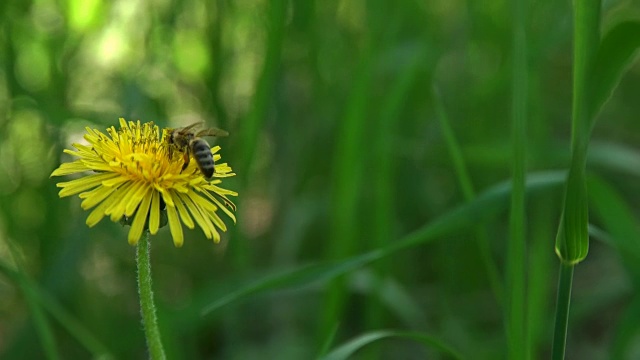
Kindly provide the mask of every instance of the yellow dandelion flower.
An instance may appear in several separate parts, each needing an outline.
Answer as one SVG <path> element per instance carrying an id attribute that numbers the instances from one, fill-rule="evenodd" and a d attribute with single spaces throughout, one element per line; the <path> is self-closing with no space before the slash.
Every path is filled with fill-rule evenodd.
<path id="1" fill-rule="evenodd" d="M 82 200 L 81 207 L 86 210 L 93 209 L 86 219 L 87 226 L 92 227 L 107 215 L 113 221 L 126 220 L 131 226 L 128 236 L 128 243 L 136 245 L 146 227 L 151 234 L 156 234 L 161 226 L 161 213 L 166 213 L 174 245 L 179 248 L 183 243 L 182 223 L 192 229 L 197 224 L 208 238 L 217 242 L 221 239 L 218 230 L 226 231 L 226 226 L 217 213 L 220 209 L 235 222 L 235 205 L 226 196 L 237 196 L 238 193 L 216 186 L 222 182 L 221 178 L 235 175 L 226 163 L 216 163 L 221 157 L 217 152 L 221 149 L 218 145 L 211 149 L 213 157 L 216 162 L 213 180 L 209 181 L 201 174 L 195 161 L 191 161 L 184 167 L 184 154 L 174 154 L 178 150 L 168 145 L 167 136 L 172 129 L 165 129 L 161 132 L 154 123 L 127 122 L 121 118 L 119 130 L 112 126 L 107 130 L 108 136 L 95 129 L 87 128 L 84 137 L 90 145 L 72 144 L 77 151 L 64 149 L 65 153 L 78 157 L 75 161 L 61 164 L 50 176 L 59 176 L 82 173 L 82 177 L 66 182 L 58 183 L 60 197 L 78 194 Z"/>

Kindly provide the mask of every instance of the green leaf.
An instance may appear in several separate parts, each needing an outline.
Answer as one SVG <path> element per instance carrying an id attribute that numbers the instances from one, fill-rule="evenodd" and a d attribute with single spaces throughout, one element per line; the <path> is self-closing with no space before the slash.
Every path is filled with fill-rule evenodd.
<path id="1" fill-rule="evenodd" d="M 634 58 L 640 45 L 640 21 L 627 21 L 614 26 L 603 38 L 599 47 L 594 64 L 590 86 L 591 91 L 589 105 L 589 117 L 593 120 L 605 102 L 609 99 L 620 80 L 623 74 Z"/>
<path id="2" fill-rule="evenodd" d="M 364 347 L 376 341 L 391 338 L 398 338 L 412 340 L 420 343 L 429 348 L 433 348 L 438 350 L 452 358 L 457 359 L 462 359 L 461 355 L 443 342 L 433 337 L 416 332 L 407 332 L 383 330 L 363 334 L 351 340 L 337 348 L 325 356 L 320 358 L 322 360 L 343 360 L 348 358 Z"/>
<path id="3" fill-rule="evenodd" d="M 638 239 L 640 239 L 640 225 L 633 211 L 625 201 L 623 197 L 612 187 L 604 181 L 595 176 L 590 176 L 588 180 L 588 184 L 590 191 L 589 195 L 591 200 L 594 212 L 600 220 L 604 229 L 610 234 L 610 238 L 612 245 L 619 253 L 623 261 L 624 265 L 636 287 L 640 287 L 640 248 L 638 245 Z"/>
<path id="4" fill-rule="evenodd" d="M 508 181 L 496 185 L 485 191 L 472 201 L 459 206 L 443 214 L 421 228 L 386 246 L 366 253 L 350 257 L 339 261 L 308 265 L 265 276 L 228 292 L 225 296 L 214 301 L 203 309 L 201 314 L 205 315 L 222 307 L 250 296 L 278 289 L 301 287 L 315 281 L 328 280 L 359 268 L 374 261 L 391 255 L 399 251 L 417 246 L 453 233 L 457 233 L 476 225 L 480 224 L 495 216 L 505 209 L 508 203 L 512 184 Z M 561 171 L 555 171 L 530 174 L 527 178 L 526 189 L 528 193 L 555 188 L 564 182 L 566 172 Z"/>
<path id="5" fill-rule="evenodd" d="M 588 227 L 588 201 L 584 168 L 580 165 L 574 165 L 569 172 L 565 197 L 565 206 L 561 218 L 557 236 L 555 249 L 557 254 L 563 263 L 570 265 L 574 265 L 580 262 L 586 258 L 588 251 L 589 244 Z"/>

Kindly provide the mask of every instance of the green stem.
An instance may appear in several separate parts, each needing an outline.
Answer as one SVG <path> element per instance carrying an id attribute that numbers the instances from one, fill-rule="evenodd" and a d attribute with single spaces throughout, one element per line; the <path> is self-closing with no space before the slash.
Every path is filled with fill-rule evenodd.
<path id="1" fill-rule="evenodd" d="M 512 147 L 513 189 L 511 195 L 510 224 L 510 237 L 507 246 L 506 281 L 506 313 L 508 349 L 508 359 L 528 359 L 530 355 L 526 332 L 528 327 L 526 316 L 526 260 L 525 217 L 525 191 L 527 103 L 528 78 L 526 29 L 527 13 L 527 0 L 518 0 L 513 2 L 513 24 L 512 53 L 513 57 L 512 100 Z"/>
<path id="2" fill-rule="evenodd" d="M 553 346 L 552 355 L 552 360 L 560 360 L 564 359 L 566 344 L 566 339 L 568 324 L 569 313 L 571 293 L 573 276 L 574 266 L 569 264 L 562 264 L 561 266 L 558 287 L 558 292 Z"/>
<path id="3" fill-rule="evenodd" d="M 144 235 L 138 244 L 136 254 L 138 273 L 138 282 L 142 319 L 143 326 L 150 354 L 150 358 L 154 360 L 166 358 L 163 346 L 161 341 L 161 337 L 157 322 L 156 311 L 153 297 L 152 286 L 150 260 L 150 253 L 149 232 L 146 230 Z"/>

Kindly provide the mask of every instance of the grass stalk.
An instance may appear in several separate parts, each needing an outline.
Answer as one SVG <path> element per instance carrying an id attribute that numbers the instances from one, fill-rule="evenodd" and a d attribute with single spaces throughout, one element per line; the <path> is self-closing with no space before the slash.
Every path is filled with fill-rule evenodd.
<path id="1" fill-rule="evenodd" d="M 566 186 L 564 208 L 556 241 L 556 252 L 561 260 L 561 265 L 555 326 L 554 332 L 553 359 L 564 359 L 565 354 L 572 279 L 575 265 L 586 258 L 589 243 L 588 234 L 588 204 L 586 184 L 586 166 L 587 150 L 592 124 L 589 93 L 590 89 L 591 72 L 599 44 L 600 16 L 601 0 L 578 0 L 573 3 L 574 17 L 574 35 L 572 126 L 572 158 Z"/>
<path id="2" fill-rule="evenodd" d="M 555 326 L 555 330 L 553 342 L 552 357 L 553 360 L 560 360 L 564 359 L 566 344 L 570 303 L 574 266 L 570 264 L 561 264 L 558 286 Z"/>
<path id="3" fill-rule="evenodd" d="M 513 21 L 512 56 L 513 66 L 512 89 L 512 167 L 513 189 L 511 194 L 510 223 L 510 237 L 507 245 L 506 282 L 507 294 L 506 308 L 506 319 L 508 359 L 527 359 L 530 354 L 526 332 L 526 254 L 525 231 L 525 187 L 527 100 L 528 86 L 527 49 L 526 27 L 527 13 L 526 8 L 527 4 L 525 0 L 515 0 L 513 4 Z"/>

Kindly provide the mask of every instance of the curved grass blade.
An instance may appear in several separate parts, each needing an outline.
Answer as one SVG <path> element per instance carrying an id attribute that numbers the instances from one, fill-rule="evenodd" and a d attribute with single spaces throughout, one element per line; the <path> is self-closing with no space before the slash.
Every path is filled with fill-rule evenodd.
<path id="1" fill-rule="evenodd" d="M 323 345 L 320 350 L 320 355 L 321 357 L 326 355 L 330 350 L 330 348 L 335 340 L 339 327 L 338 323 L 337 322 L 327 338 L 324 342 Z"/>
<path id="2" fill-rule="evenodd" d="M 319 358 L 322 360 L 344 360 L 349 358 L 359 350 L 372 343 L 383 339 L 396 338 L 412 340 L 421 343 L 426 347 L 436 349 L 454 359 L 462 359 L 463 357 L 456 351 L 439 339 L 417 332 L 409 332 L 399 331 L 384 330 L 366 333 L 355 338 L 340 346 L 325 356 Z"/>
<path id="3" fill-rule="evenodd" d="M 327 280 L 352 271 L 362 266 L 405 249 L 411 248 L 428 242 L 443 236 L 462 231 L 472 226 L 480 224 L 497 215 L 507 207 L 511 190 L 511 183 L 507 181 L 498 184 L 487 190 L 473 200 L 457 207 L 435 219 L 421 228 L 396 241 L 385 247 L 338 261 L 307 265 L 278 273 L 266 276 L 230 291 L 223 297 L 214 301 L 203 309 L 201 314 L 205 315 L 222 307 L 256 294 L 279 289 L 301 287 L 315 281 Z M 530 193 L 558 188 L 564 181 L 566 174 L 563 170 L 531 174 L 527 179 L 526 190 Z"/>
<path id="4" fill-rule="evenodd" d="M 611 96 L 622 76 L 634 59 L 640 46 L 640 21 L 627 21 L 616 25 L 604 36 L 598 49 L 589 88 L 591 89 L 589 105 L 589 116 L 593 121 L 604 104 Z"/>
<path id="5" fill-rule="evenodd" d="M 617 249 L 636 289 L 640 288 L 640 249 L 637 245 L 637 241 L 640 237 L 640 228 L 631 208 L 627 205 L 622 197 L 614 188 L 598 177 L 590 176 L 588 182 L 592 207 L 596 215 L 602 222 L 604 227 L 610 235 L 607 242 Z M 635 296 L 625 310 L 616 327 L 616 334 L 612 342 L 611 354 L 614 359 L 630 358 L 629 351 L 635 338 L 640 331 L 640 325 L 637 320 L 640 313 L 640 297 Z"/>
<path id="6" fill-rule="evenodd" d="M 610 353 L 612 359 L 629 359 L 633 358 L 634 349 L 637 349 L 637 338 L 640 333 L 640 324 L 637 320 L 640 316 L 640 296 L 636 295 L 621 315 L 620 320 L 616 327 L 615 337 L 613 339 Z"/>
<path id="7" fill-rule="evenodd" d="M 636 288 L 640 288 L 640 247 L 638 247 L 638 239 L 640 239 L 640 228 L 637 220 L 632 210 L 625 202 L 621 195 L 613 188 L 603 180 L 595 176 L 590 176 L 588 180 L 588 184 L 590 191 L 590 199 L 595 213 L 602 222 L 604 230 L 610 235 L 611 245 L 618 251 L 626 269 L 629 273 Z"/>

